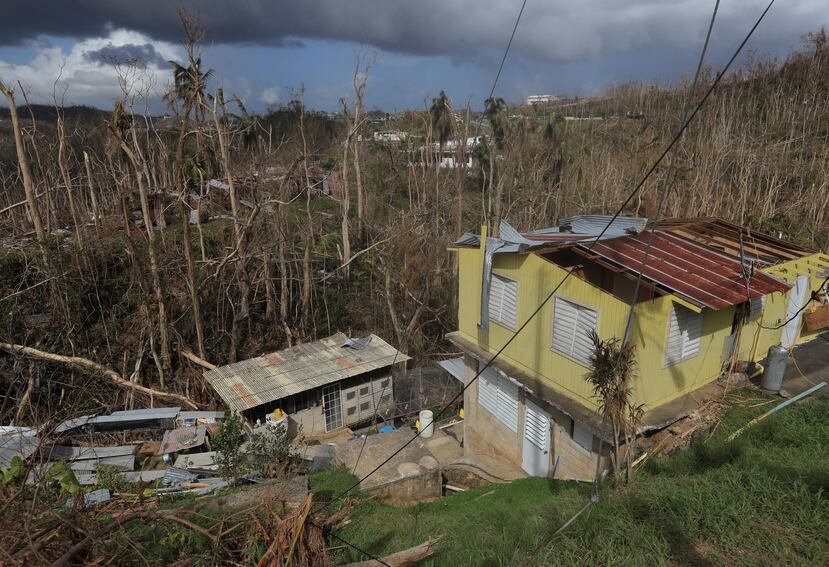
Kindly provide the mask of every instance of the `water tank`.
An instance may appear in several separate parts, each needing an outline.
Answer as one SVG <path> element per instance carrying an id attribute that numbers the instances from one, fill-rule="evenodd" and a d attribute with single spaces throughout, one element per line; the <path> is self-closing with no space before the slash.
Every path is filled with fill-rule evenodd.
<path id="1" fill-rule="evenodd" d="M 760 386 L 763 391 L 774 394 L 778 393 L 781 387 L 788 357 L 788 350 L 780 345 L 774 345 L 768 350 L 767 362 L 761 380 Z"/>
<path id="2" fill-rule="evenodd" d="M 434 429 L 433 416 L 433 412 L 430 410 L 422 410 L 419 415 L 420 428 L 421 432 L 421 437 L 426 438 L 432 437 Z"/>

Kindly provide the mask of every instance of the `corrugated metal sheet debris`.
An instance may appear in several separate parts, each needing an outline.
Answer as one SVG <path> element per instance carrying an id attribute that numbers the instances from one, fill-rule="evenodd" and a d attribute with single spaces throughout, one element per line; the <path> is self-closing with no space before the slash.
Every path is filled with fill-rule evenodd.
<path id="1" fill-rule="evenodd" d="M 162 483 L 165 486 L 175 486 L 183 482 L 194 482 L 198 477 L 197 475 L 186 470 L 175 467 L 168 467 L 163 478 Z"/>
<path id="2" fill-rule="evenodd" d="M 216 457 L 216 451 L 211 451 L 207 452 L 178 455 L 174 463 L 174 467 L 182 469 L 192 469 L 217 470 L 218 466 L 215 461 Z"/>
<path id="3" fill-rule="evenodd" d="M 769 293 L 787 291 L 790 286 L 765 273 L 757 271 L 750 277 L 747 298 L 745 279 L 740 262 L 670 234 L 655 230 L 652 244 L 643 276 L 649 280 L 665 287 L 699 305 L 713 309 L 722 309 Z M 637 234 L 603 241 L 595 244 L 591 252 L 636 273 L 640 270 L 649 238 L 648 234 Z M 587 249 L 588 245 L 580 244 L 581 248 Z"/>
<path id="4" fill-rule="evenodd" d="M 242 411 L 298 393 L 302 392 L 409 360 L 408 356 L 400 352 L 376 335 L 371 335 L 372 339 L 366 347 L 358 351 L 341 346 L 348 340 L 344 334 L 339 333 L 328 338 L 224 366 L 205 372 L 204 376 L 229 408 Z"/>
<path id="5" fill-rule="evenodd" d="M 14 457 L 19 457 L 24 460 L 37 451 L 39 446 L 39 439 L 32 431 L 24 431 L 22 432 L 10 432 L 0 435 L 0 466 L 7 467 L 11 465 L 11 462 Z"/>
<path id="6" fill-rule="evenodd" d="M 199 425 L 192 427 L 186 427 L 165 431 L 159 450 L 159 454 L 175 453 L 201 446 L 205 441 L 205 425 Z"/>
<path id="7" fill-rule="evenodd" d="M 134 445 L 126 445 L 122 446 L 88 447 L 54 446 L 49 453 L 50 460 L 77 460 L 98 459 L 102 458 L 123 456 L 135 454 L 137 447 Z"/>

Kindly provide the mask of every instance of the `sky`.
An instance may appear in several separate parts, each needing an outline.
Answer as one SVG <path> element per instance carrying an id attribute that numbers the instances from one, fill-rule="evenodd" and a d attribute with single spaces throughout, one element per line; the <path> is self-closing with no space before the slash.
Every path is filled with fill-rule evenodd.
<path id="1" fill-rule="evenodd" d="M 33 102 L 79 104 L 108 108 L 125 95 L 138 106 L 148 104 L 153 112 L 164 111 L 161 97 L 173 79 L 169 60 L 184 60 L 183 35 L 176 7 L 197 11 L 208 32 L 202 48 L 203 67 L 214 70 L 213 84 L 242 99 L 249 110 L 259 112 L 290 101 L 301 91 L 306 107 L 334 111 L 343 97 L 353 100 L 352 79 L 358 54 L 369 64 L 365 103 L 368 108 L 390 112 L 427 106 L 444 89 L 458 108 L 470 103 L 478 110 L 488 94 L 523 0 L 183 0 L 179 3 L 168 0 L 3 0 L 3 16 L 0 20 L 0 80 L 12 86 L 20 82 Z M 631 81 L 670 83 L 692 74 L 716 0 L 528 0 L 495 94 L 514 104 L 531 94 L 597 95 L 610 85 Z M 801 45 L 802 35 L 819 30 L 829 19 L 826 0 L 789 0 L 776 3 L 745 50 L 780 57 Z M 707 62 L 716 68 L 724 64 L 764 8 L 767 0 L 723 0 L 720 4 Z"/>

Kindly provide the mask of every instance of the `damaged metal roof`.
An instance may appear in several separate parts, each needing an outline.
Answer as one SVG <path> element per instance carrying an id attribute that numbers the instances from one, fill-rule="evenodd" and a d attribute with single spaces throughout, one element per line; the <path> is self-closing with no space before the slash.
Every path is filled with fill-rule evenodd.
<path id="1" fill-rule="evenodd" d="M 668 233 L 655 231 L 643 276 L 700 306 L 715 309 L 721 309 L 747 301 L 746 283 L 741 262 Z M 649 239 L 648 232 L 597 242 L 590 252 L 636 273 L 640 270 Z M 748 298 L 756 298 L 770 293 L 787 291 L 791 286 L 757 269 L 749 279 Z M 585 250 L 589 246 L 578 244 Z"/>
<path id="2" fill-rule="evenodd" d="M 644 230 L 648 222 L 646 218 L 621 216 L 614 219 L 612 215 L 578 215 L 560 219 L 557 226 L 535 230 L 527 233 L 521 233 L 504 220 L 501 220 L 499 227 L 500 238 L 487 238 L 500 244 L 497 253 L 512 252 L 524 252 L 534 248 L 547 247 L 591 240 L 602 234 L 601 240 L 638 233 Z M 480 236 L 465 232 L 455 243 L 457 247 L 480 247 Z"/>
<path id="3" fill-rule="evenodd" d="M 371 335 L 371 339 L 362 349 L 356 350 L 345 345 L 350 340 L 342 332 L 330 337 L 221 367 L 205 372 L 204 376 L 229 408 L 239 412 L 295 394 L 385 367 L 409 360 L 408 356 L 400 352 L 376 335 Z"/>

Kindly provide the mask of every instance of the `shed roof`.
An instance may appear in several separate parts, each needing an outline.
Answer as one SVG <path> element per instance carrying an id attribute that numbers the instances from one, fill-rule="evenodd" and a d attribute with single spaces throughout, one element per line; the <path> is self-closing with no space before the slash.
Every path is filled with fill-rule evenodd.
<path id="1" fill-rule="evenodd" d="M 205 372 L 204 376 L 229 408 L 238 411 L 243 411 L 299 393 L 408 360 L 410 358 L 375 335 L 370 335 L 370 340 L 364 345 L 357 341 L 346 347 L 350 340 L 346 335 L 338 333 L 330 337 L 221 367 Z"/>
<path id="2" fill-rule="evenodd" d="M 747 293 L 743 268 L 740 262 L 730 257 L 715 252 L 705 247 L 665 232 L 655 231 L 643 276 L 700 306 L 716 309 L 721 309 L 745 302 Z M 594 243 L 591 253 L 602 257 L 624 268 L 639 273 L 647 247 L 648 232 Z M 748 280 L 748 298 L 755 298 L 774 292 L 787 291 L 791 286 L 758 270 Z"/>

